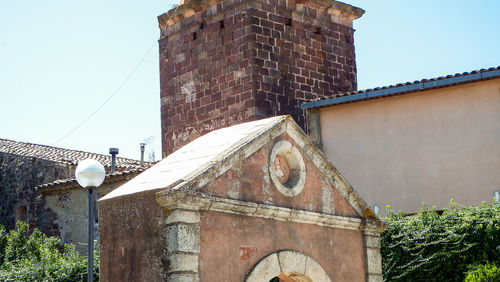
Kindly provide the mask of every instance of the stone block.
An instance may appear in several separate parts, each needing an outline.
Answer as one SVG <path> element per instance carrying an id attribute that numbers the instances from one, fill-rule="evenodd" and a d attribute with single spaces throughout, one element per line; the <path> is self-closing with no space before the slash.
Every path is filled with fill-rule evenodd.
<path id="1" fill-rule="evenodd" d="M 381 245 L 380 241 L 380 237 L 379 236 L 375 236 L 365 235 L 365 243 L 367 248 L 376 248 L 380 249 Z"/>
<path id="2" fill-rule="evenodd" d="M 268 281 L 277 275 L 281 274 L 281 270 L 277 254 L 276 253 L 267 257 L 259 263 L 256 267 L 251 273 L 246 282 L 257 282 Z"/>
<path id="3" fill-rule="evenodd" d="M 166 269 L 167 273 L 180 272 L 189 272 L 198 273 L 198 254 L 187 254 L 177 253 L 167 254 L 167 258 L 166 260 L 167 264 Z"/>
<path id="4" fill-rule="evenodd" d="M 169 282 L 195 282 L 199 281 L 199 276 L 196 274 L 191 274 L 184 273 L 180 274 L 173 274 L 167 275 L 166 281 Z"/>
<path id="5" fill-rule="evenodd" d="M 379 249 L 368 248 L 366 249 L 367 259 L 367 269 L 369 274 L 382 274 L 382 268 L 381 255 Z"/>
<path id="6" fill-rule="evenodd" d="M 368 275 L 368 277 L 367 281 L 370 282 L 382 282 L 383 280 L 383 276 L 381 275 Z"/>
<path id="7" fill-rule="evenodd" d="M 285 273 L 290 272 L 294 272 L 305 273 L 306 267 L 306 263 L 307 257 L 303 254 L 297 252 L 289 251 L 284 251 L 286 252 L 282 252 L 278 253 L 279 263 L 281 267 L 282 272 Z"/>
<path id="8" fill-rule="evenodd" d="M 199 253 L 200 251 L 200 229 L 198 225 L 192 224 L 173 224 L 166 227 L 165 235 L 166 247 L 167 252 L 176 252 Z"/>
<path id="9" fill-rule="evenodd" d="M 167 225 L 175 223 L 199 223 L 200 219 L 200 216 L 198 211 L 178 210 L 174 210 L 167 216 L 166 223 Z"/>
<path id="10" fill-rule="evenodd" d="M 328 276 L 324 270 L 317 262 L 310 258 L 307 258 L 307 261 L 304 275 L 308 277 L 313 281 L 318 281 L 331 282 L 330 278 Z"/>

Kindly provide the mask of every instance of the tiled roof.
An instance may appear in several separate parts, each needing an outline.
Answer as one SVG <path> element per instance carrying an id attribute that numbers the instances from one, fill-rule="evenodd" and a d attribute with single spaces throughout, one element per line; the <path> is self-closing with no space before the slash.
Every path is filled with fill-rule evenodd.
<path id="1" fill-rule="evenodd" d="M 28 157 L 36 158 L 70 165 L 77 165 L 78 161 L 89 158 L 94 159 L 102 163 L 106 167 L 111 167 L 111 155 L 104 155 L 81 151 L 66 149 L 43 145 L 21 142 L 0 138 L 0 153 L 5 153 Z M 140 161 L 126 158 L 117 157 L 116 162 L 116 167 L 123 169 L 131 169 L 140 168 Z"/>
<path id="2" fill-rule="evenodd" d="M 55 193 L 62 192 L 74 189 L 81 189 L 81 186 L 77 183 L 76 178 L 70 178 L 68 179 L 62 179 L 49 183 L 42 184 L 36 187 L 36 190 L 42 194 L 51 194 Z M 106 174 L 103 184 L 104 185 L 121 181 L 129 180 L 149 167 L 153 163 L 149 163 L 143 168 L 141 167 L 128 170 L 120 171 L 116 171 Z"/>
<path id="3" fill-rule="evenodd" d="M 500 78 L 500 66 L 498 67 L 478 70 L 470 72 L 458 73 L 454 75 L 449 75 L 435 78 L 418 80 L 419 81 L 410 82 L 364 90 L 336 94 L 332 96 L 323 98 L 319 98 L 303 104 L 300 106 L 304 109 L 321 107 L 358 101 L 396 95 L 419 91 L 450 86 L 496 78 Z"/>

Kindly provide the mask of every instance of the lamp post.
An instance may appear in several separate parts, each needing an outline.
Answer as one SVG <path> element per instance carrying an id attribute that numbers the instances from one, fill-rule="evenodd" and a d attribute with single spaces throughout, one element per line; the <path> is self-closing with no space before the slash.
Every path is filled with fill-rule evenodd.
<path id="1" fill-rule="evenodd" d="M 95 160 L 89 159 L 85 159 L 87 160 L 80 161 L 75 171 L 76 180 L 81 186 L 88 189 L 88 282 L 93 281 L 93 258 L 94 224 L 95 221 L 94 216 L 94 200 L 93 189 L 101 185 L 104 180 L 105 176 L 105 172 L 104 168 L 102 164 Z"/>

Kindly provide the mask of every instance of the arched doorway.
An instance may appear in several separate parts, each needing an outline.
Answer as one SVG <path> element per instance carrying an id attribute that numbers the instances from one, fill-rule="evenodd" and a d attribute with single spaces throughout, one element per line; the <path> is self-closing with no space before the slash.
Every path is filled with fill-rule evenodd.
<path id="1" fill-rule="evenodd" d="M 306 276 L 302 274 L 294 272 L 290 273 L 283 273 L 269 280 L 269 282 L 313 282 L 313 280 Z"/>
<path id="2" fill-rule="evenodd" d="M 293 251 L 279 251 L 268 255 L 259 261 L 253 268 L 247 276 L 246 282 L 260 282 L 264 281 L 277 282 L 308 282 L 312 281 L 331 282 L 331 280 L 324 269 L 312 258 L 299 252 Z"/>

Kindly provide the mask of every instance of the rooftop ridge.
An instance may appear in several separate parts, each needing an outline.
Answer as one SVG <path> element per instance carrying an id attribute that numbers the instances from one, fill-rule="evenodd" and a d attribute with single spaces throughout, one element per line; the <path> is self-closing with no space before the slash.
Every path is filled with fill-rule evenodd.
<path id="1" fill-rule="evenodd" d="M 11 139 L 0 138 L 0 152 L 27 157 L 35 157 L 46 160 L 60 163 L 75 164 L 80 160 L 87 158 L 95 158 L 103 163 L 104 166 L 110 166 L 111 156 L 103 154 L 96 153 L 79 150 L 75 150 L 47 145 L 11 140 Z M 141 161 L 127 158 L 117 157 L 117 167 L 130 166 L 140 166 L 140 162 Z"/>

